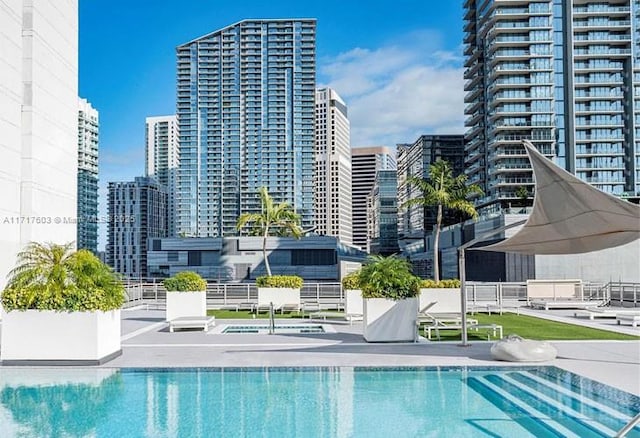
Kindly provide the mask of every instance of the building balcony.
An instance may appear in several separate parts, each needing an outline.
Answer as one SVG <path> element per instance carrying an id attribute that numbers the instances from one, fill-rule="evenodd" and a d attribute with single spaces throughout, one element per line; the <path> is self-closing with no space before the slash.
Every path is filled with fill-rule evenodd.
<path id="1" fill-rule="evenodd" d="M 626 6 L 618 6 L 606 5 L 605 7 L 601 7 L 597 9 L 587 6 L 573 6 L 573 17 L 576 18 L 596 16 L 612 17 L 615 16 L 627 16 L 630 12 L 630 7 Z"/>

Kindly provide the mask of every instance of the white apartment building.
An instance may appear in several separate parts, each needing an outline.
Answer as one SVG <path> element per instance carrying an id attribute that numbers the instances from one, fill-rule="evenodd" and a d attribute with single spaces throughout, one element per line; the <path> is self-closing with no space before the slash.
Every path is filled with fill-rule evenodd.
<path id="1" fill-rule="evenodd" d="M 0 0 L 0 158 L 0 249 L 0 290 L 5 286 L 7 273 L 15 266 L 17 252 L 31 241 L 67 243 L 76 240 L 77 178 L 78 86 L 78 0 Z"/>
<path id="2" fill-rule="evenodd" d="M 167 218 L 168 236 L 176 236 L 176 222 L 175 218 L 176 204 L 176 191 L 177 173 L 179 164 L 178 131 L 177 118 L 175 114 L 166 116 L 146 117 L 146 176 L 155 178 L 165 189 L 168 196 L 167 207 Z"/>
<path id="3" fill-rule="evenodd" d="M 316 131 L 314 181 L 314 205 L 316 233 L 329 236 L 337 237 L 342 243 L 352 244 L 351 171 L 350 128 L 347 107 L 336 91 L 330 88 L 321 88 L 316 90 Z"/>

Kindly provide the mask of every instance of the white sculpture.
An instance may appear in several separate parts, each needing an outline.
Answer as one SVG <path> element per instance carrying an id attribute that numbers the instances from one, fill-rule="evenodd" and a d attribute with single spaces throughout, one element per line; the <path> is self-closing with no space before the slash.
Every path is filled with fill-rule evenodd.
<path id="1" fill-rule="evenodd" d="M 494 359 L 499 360 L 517 362 L 538 362 L 547 361 L 555 359 L 557 355 L 557 351 L 555 347 L 547 342 L 524 339 L 517 335 L 510 335 L 495 343 L 491 348 L 491 354 Z"/>

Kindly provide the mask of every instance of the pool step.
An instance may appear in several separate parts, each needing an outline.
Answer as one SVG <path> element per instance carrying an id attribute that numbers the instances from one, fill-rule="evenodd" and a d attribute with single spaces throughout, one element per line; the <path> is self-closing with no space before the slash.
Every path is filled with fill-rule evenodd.
<path id="1" fill-rule="evenodd" d="M 591 399 L 568 388 L 535 373 L 526 371 L 518 371 L 501 374 L 490 374 L 470 377 L 466 380 L 470 387 L 504 411 L 523 427 L 536 436 L 543 436 L 612 437 L 629 420 L 630 416 L 598 400 Z M 626 436 L 630 437 L 640 437 L 640 432 L 636 428 Z"/>

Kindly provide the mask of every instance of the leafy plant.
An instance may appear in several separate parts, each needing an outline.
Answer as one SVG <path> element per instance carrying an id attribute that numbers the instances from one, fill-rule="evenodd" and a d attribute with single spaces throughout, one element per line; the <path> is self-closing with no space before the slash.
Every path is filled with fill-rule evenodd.
<path id="1" fill-rule="evenodd" d="M 272 276 L 266 275 L 268 276 L 261 276 L 256 278 L 256 284 L 258 287 L 273 288 L 289 288 L 298 289 L 302 288 L 303 284 L 303 280 L 301 277 L 293 275 L 278 275 Z"/>
<path id="2" fill-rule="evenodd" d="M 359 273 L 360 284 L 363 298 L 386 298 L 394 300 L 399 300 L 414 297 L 419 295 L 420 278 L 412 274 L 410 262 L 395 256 L 382 257 L 384 256 L 370 256 L 367 263 L 362 267 Z"/>
<path id="3" fill-rule="evenodd" d="M 343 289 L 348 290 L 353 290 L 360 289 L 360 276 L 359 271 L 356 271 L 349 274 L 342 279 L 342 283 Z"/>
<path id="4" fill-rule="evenodd" d="M 434 230 L 433 262 L 434 266 L 434 281 L 439 282 L 439 261 L 438 257 L 439 247 L 439 240 L 444 208 L 460 211 L 475 219 L 478 215 L 473 204 L 466 199 L 471 195 L 484 193 L 477 184 L 466 185 L 467 175 L 453 176 L 453 170 L 450 164 L 442 159 L 439 159 L 429 166 L 429 179 L 424 179 L 414 176 L 407 181 L 416 187 L 421 193 L 420 197 L 410 199 L 402 205 L 403 208 L 414 206 L 428 207 L 437 206 L 436 224 Z M 425 231 L 425 242 L 426 240 L 426 229 Z"/>
<path id="5" fill-rule="evenodd" d="M 124 288 L 116 273 L 88 250 L 73 251 L 72 244 L 60 245 L 61 244 L 31 242 L 18 256 L 18 265 L 10 272 L 8 284 L 2 294 L 2 304 L 7 311 L 29 309 L 67 311 L 108 311 L 120 308 L 124 302 L 125 296 Z"/>
<path id="6" fill-rule="evenodd" d="M 456 279 L 448 279 L 437 282 L 431 279 L 426 279 L 421 281 L 420 288 L 430 289 L 431 288 L 460 288 L 460 280 Z"/>
<path id="7" fill-rule="evenodd" d="M 163 284 L 167 292 L 181 291 L 202 291 L 206 290 L 207 283 L 198 273 L 191 271 L 182 271 L 177 273 L 172 277 L 164 280 Z"/>
<path id="8" fill-rule="evenodd" d="M 245 213 L 241 214 L 237 221 L 236 228 L 239 231 L 248 224 L 253 224 L 249 232 L 252 235 L 261 235 L 263 238 L 263 245 L 262 249 L 265 266 L 268 277 L 272 275 L 266 251 L 267 239 L 270 235 L 285 236 L 292 236 L 296 238 L 300 238 L 303 232 L 300 226 L 300 216 L 292 210 L 291 206 L 286 202 L 282 202 L 276 205 L 268 192 L 266 187 L 262 187 L 259 191 L 262 209 L 262 213 Z"/>

